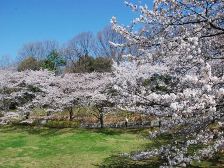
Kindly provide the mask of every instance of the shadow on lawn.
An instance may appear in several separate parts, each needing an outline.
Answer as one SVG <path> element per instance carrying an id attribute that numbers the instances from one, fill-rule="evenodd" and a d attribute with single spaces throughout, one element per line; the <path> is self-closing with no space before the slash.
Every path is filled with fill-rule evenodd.
<path id="1" fill-rule="evenodd" d="M 138 160 L 133 160 L 130 158 L 126 156 L 118 155 L 113 155 L 103 160 L 103 162 L 99 165 L 95 165 L 101 168 L 157 168 L 161 166 L 165 161 L 166 160 L 162 160 L 160 157 L 155 157 L 148 159 L 142 160 L 136 161 Z M 220 152 L 215 154 L 215 155 L 212 159 L 204 160 L 200 161 L 202 162 L 192 162 L 190 166 L 189 164 L 187 167 L 192 168 L 209 168 L 207 167 L 214 168 L 223 168 L 224 166 L 224 150 Z M 178 141 L 182 139 L 184 137 L 174 137 L 170 135 L 172 134 L 164 134 L 159 136 L 158 136 L 154 142 L 154 140 L 144 145 L 145 150 L 149 150 L 154 148 L 158 148 L 164 145 L 172 143 L 174 139 L 175 140 Z M 199 145 L 192 147 L 194 151 L 198 149 L 203 148 Z M 132 152 L 131 155 L 135 153 L 136 152 Z M 188 151 L 191 152 L 193 151 Z M 191 155 L 193 154 L 192 152 Z"/>
<path id="2" fill-rule="evenodd" d="M 8 126 L 0 127 L 0 132 L 5 132 L 5 133 L 14 131 L 15 132 L 26 132 L 30 134 L 36 134 L 42 136 L 51 136 L 58 135 L 66 133 L 72 133 L 85 132 L 85 131 L 102 134 L 110 136 L 111 135 L 119 135 L 127 133 L 128 134 L 134 134 L 145 137 L 147 134 L 147 130 L 144 128 L 136 128 L 138 129 L 130 128 L 122 128 L 124 129 L 118 128 L 106 128 L 100 129 L 102 128 L 94 129 L 75 128 L 51 128 L 39 126 L 32 126 L 14 125 L 10 125 L 12 126 Z"/>
<path id="3" fill-rule="evenodd" d="M 117 155 L 113 155 L 103 160 L 103 162 L 99 165 L 94 165 L 100 168 L 157 168 L 161 166 L 164 162 L 160 157 L 153 157 L 148 159 L 140 160 L 134 160 L 128 157 L 128 156 Z M 170 135 L 168 134 L 166 135 L 165 135 L 158 137 L 157 141 L 149 141 L 149 143 L 145 144 L 143 148 L 146 150 L 149 150 L 154 148 L 158 148 L 162 145 L 168 143 L 170 140 Z M 144 135 L 145 130 L 143 129 L 141 130 L 127 130 L 128 133 L 142 134 Z M 131 155 L 137 152 L 132 152 Z"/>
<path id="4" fill-rule="evenodd" d="M 0 132 L 5 133 L 10 133 L 12 132 L 21 133 L 36 134 L 42 136 L 47 136 L 58 135 L 60 133 L 59 130 L 60 129 L 50 129 L 42 127 L 25 126 L 6 126 L 4 127 L 0 127 Z"/>
<path id="5" fill-rule="evenodd" d="M 153 158 L 145 160 L 137 161 L 131 159 L 127 157 L 115 155 L 105 159 L 100 165 L 94 165 L 100 168 L 158 168 L 161 164 L 161 160 L 160 162 L 159 158 Z"/>
<path id="6" fill-rule="evenodd" d="M 133 134 L 138 135 L 147 136 L 147 132 L 148 132 L 146 128 L 106 128 L 100 129 L 101 128 L 97 129 L 88 129 L 88 131 L 93 131 L 91 132 L 99 133 L 107 135 L 119 135 L 127 133 L 128 134 Z"/>

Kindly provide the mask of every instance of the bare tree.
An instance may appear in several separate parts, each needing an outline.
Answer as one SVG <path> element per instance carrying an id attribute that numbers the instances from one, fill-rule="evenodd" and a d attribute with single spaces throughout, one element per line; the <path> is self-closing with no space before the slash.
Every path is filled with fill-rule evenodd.
<path id="1" fill-rule="evenodd" d="M 41 41 L 28 43 L 23 46 L 20 50 L 18 54 L 19 56 L 18 60 L 23 60 L 25 58 L 29 57 L 33 57 L 37 59 L 37 60 L 41 60 L 46 58 L 52 51 L 56 51 L 59 50 L 59 46 L 58 42 L 50 40 L 46 40 L 48 41 Z"/>
<path id="2" fill-rule="evenodd" d="M 93 55 L 93 48 L 94 48 L 93 46 L 95 41 L 94 36 L 91 32 L 83 32 L 79 34 L 73 38 L 73 39 L 68 42 L 67 47 L 71 51 L 77 55 L 77 57 L 88 55 Z"/>
<path id="3" fill-rule="evenodd" d="M 83 32 L 77 35 L 69 41 L 68 42 L 61 50 L 61 52 L 67 63 L 68 68 L 76 65 L 76 63 L 80 61 L 82 57 L 93 56 L 95 56 L 95 46 L 94 48 L 95 43 L 95 39 L 93 33 L 89 32 Z"/>
<path id="4" fill-rule="evenodd" d="M 81 56 L 81 55 L 75 47 L 74 48 L 70 46 L 69 47 L 65 45 L 65 46 L 61 48 L 60 53 L 64 58 L 66 61 L 68 66 L 70 66 L 76 63 Z"/>
<path id="5" fill-rule="evenodd" d="M 111 26 L 106 26 L 102 31 L 98 32 L 97 37 L 97 43 L 98 55 L 100 56 L 104 56 L 113 58 L 115 60 L 119 60 L 120 56 L 124 54 L 125 50 L 125 47 L 123 47 L 117 48 L 109 44 L 110 41 L 116 43 L 124 43 L 125 41 L 124 37 L 117 33 L 113 30 L 112 30 Z"/>
<path id="6" fill-rule="evenodd" d="M 10 67 L 13 63 L 12 57 L 9 55 L 2 55 L 4 56 L 0 56 L 0 69 L 5 69 Z"/>

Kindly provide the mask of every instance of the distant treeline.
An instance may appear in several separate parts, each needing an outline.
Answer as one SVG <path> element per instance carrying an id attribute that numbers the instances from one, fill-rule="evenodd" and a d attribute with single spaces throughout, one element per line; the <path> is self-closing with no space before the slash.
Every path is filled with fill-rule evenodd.
<path id="1" fill-rule="evenodd" d="M 137 50 L 134 46 L 130 46 L 116 47 L 111 45 L 110 42 L 117 43 L 125 43 L 125 38 L 120 35 L 113 30 L 109 25 L 101 31 L 96 34 L 96 35 L 91 32 L 83 32 L 77 35 L 60 47 L 59 42 L 50 40 L 35 42 L 31 42 L 26 44 L 22 47 L 18 53 L 17 64 L 17 71 L 47 69 L 51 71 L 59 71 L 77 73 L 87 72 L 87 73 L 95 71 L 96 72 L 110 72 L 112 66 L 113 60 L 117 62 L 121 61 L 121 56 L 128 53 L 137 54 Z"/>

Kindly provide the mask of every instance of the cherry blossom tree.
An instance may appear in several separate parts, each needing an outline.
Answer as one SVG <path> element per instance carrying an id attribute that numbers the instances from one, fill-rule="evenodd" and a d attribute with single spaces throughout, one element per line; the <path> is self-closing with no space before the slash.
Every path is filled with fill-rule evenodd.
<path id="1" fill-rule="evenodd" d="M 118 41 L 112 41 L 109 43 L 115 47 L 127 48 L 133 46 L 137 51 L 138 55 L 132 53 L 123 55 L 121 60 L 118 65 L 114 60 L 113 69 L 113 73 L 65 74 L 61 76 L 55 76 L 55 74 L 46 70 L 36 71 L 13 72 L 0 70 L 0 89 L 5 88 L 15 88 L 10 92 L 4 93 L 0 93 L 0 99 L 4 99 L 6 96 L 10 98 L 17 98 L 29 94 L 33 97 L 16 108 L 24 112 L 30 112 L 33 108 L 38 106 L 47 108 L 51 112 L 57 112 L 69 107 L 70 111 L 69 117 L 72 121 L 73 115 L 71 107 L 78 105 L 90 105 L 95 106 L 98 110 L 97 118 L 103 128 L 103 118 L 109 108 L 114 107 L 134 112 L 139 112 L 154 116 L 159 120 L 160 128 L 150 133 L 150 138 L 155 138 L 162 134 L 170 134 L 170 144 L 161 145 L 157 148 L 129 156 L 135 160 L 156 156 L 160 157 L 164 162 L 160 167 L 185 167 L 195 160 L 200 160 L 213 157 L 215 153 L 223 149 L 224 145 L 223 121 L 224 115 L 223 110 L 224 104 L 223 100 L 224 94 L 224 79 L 222 71 L 223 49 L 224 21 L 224 2 L 221 0 L 207 0 L 203 1 L 187 0 L 155 0 L 153 9 L 151 10 L 146 6 L 139 6 L 128 2 L 124 2 L 135 12 L 140 13 L 139 17 L 134 19 L 131 26 L 121 26 L 114 16 L 111 20 L 112 28 L 124 38 L 124 43 L 115 43 Z M 79 36 L 74 40 L 74 47 L 71 53 L 78 56 L 87 55 L 90 53 L 92 35 L 87 35 L 85 39 L 80 41 Z M 200 145 L 204 147 L 191 154 L 188 152 L 192 145 Z M 210 126 L 214 124 L 219 125 L 215 130 Z"/>
<path id="2" fill-rule="evenodd" d="M 117 79 L 113 87 L 116 94 L 111 96 L 116 102 L 118 108 L 126 109 L 137 112 L 141 111 L 157 117 L 160 121 L 160 127 L 159 131 L 149 133 L 152 138 L 163 133 L 170 133 L 174 140 L 169 144 L 161 146 L 161 148 L 138 154 L 133 156 L 133 159 L 140 159 L 155 156 L 159 156 L 166 161 L 162 167 L 184 167 L 193 161 L 211 157 L 224 146 L 223 132 L 220 130 L 212 130 L 209 126 L 215 123 L 223 126 L 223 76 L 221 75 L 217 76 L 215 72 L 214 60 L 222 59 L 223 54 L 223 50 L 220 43 L 217 39 L 223 36 L 224 30 L 223 20 L 224 16 L 223 8 L 224 4 L 223 1 L 216 1 L 210 0 L 202 1 L 162 0 L 155 0 L 153 10 L 148 9 L 147 5 L 143 6 L 138 6 L 129 2 L 125 2 L 133 11 L 140 12 L 140 16 L 133 20 L 133 25 L 127 27 L 119 25 L 114 16 L 111 21 L 114 30 L 122 35 L 126 38 L 127 43 L 123 44 L 110 43 L 117 47 L 137 45 L 142 54 L 141 56 L 129 55 L 125 55 L 123 64 L 113 66 Z M 155 75 L 165 77 L 169 77 L 169 83 L 159 82 L 157 90 L 153 90 L 146 82 L 150 82 Z M 202 144 L 207 147 L 197 151 L 192 155 L 188 154 L 188 149 L 193 144 Z M 143 27 L 138 31 L 136 31 L 135 25 Z M 180 141 L 173 137 L 176 136 L 182 137 Z M 161 89 L 161 86 L 167 88 L 166 90 Z"/>
<path id="3" fill-rule="evenodd" d="M 104 113 L 102 105 L 106 100 L 106 96 L 104 95 L 106 86 L 111 83 L 112 79 L 112 74 L 108 73 L 104 73 L 70 74 L 68 73 L 61 76 L 57 76 L 52 72 L 46 70 L 34 71 L 29 70 L 21 72 L 3 71 L 3 69 L 0 73 L 0 90 L 6 88 L 11 91 L 8 93 L 1 93 L 1 98 L 3 99 L 7 97 L 11 100 L 18 99 L 18 97 L 23 97 L 28 94 L 33 96 L 32 98 L 25 102 L 21 104 L 17 103 L 17 110 L 25 114 L 32 112 L 33 108 L 38 107 L 47 109 L 48 113 L 64 111 L 66 109 L 68 109 L 70 114 L 68 119 L 73 120 L 73 112 L 72 108 L 76 106 L 90 106 L 88 105 L 99 107 L 101 106 L 99 113 L 101 113 L 102 118 L 98 117 L 99 121 L 103 121 L 103 113 Z"/>

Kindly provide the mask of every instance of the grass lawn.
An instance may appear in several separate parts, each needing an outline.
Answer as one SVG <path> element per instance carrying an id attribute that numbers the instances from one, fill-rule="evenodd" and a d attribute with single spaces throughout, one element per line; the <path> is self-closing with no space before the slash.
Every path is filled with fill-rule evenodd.
<path id="1" fill-rule="evenodd" d="M 68 129 L 58 129 L 19 127 L 0 127 L 0 168 L 71 168 L 84 168 L 97 167 L 104 159 L 116 154 L 143 149 L 150 142 L 146 140 L 141 136 L 142 130 L 115 130 L 111 129 L 101 130 Z"/>
<path id="2" fill-rule="evenodd" d="M 144 138 L 147 134 L 147 129 L 87 129 L 73 129 L 69 128 L 65 129 L 55 129 L 32 127 L 0 127 L 0 168 L 89 168 L 93 167 L 110 168 L 155 168 L 160 166 L 161 162 L 157 157 L 141 161 L 133 161 L 126 157 L 119 156 L 118 154 L 128 152 L 147 149 L 154 147 L 158 147 L 155 141 L 150 141 Z M 197 168 L 205 168 L 209 167 L 214 168 L 224 167 L 224 153 L 216 155 L 214 159 L 200 162 L 201 163 L 194 163 L 188 167 Z M 161 145 L 168 143 L 170 138 L 165 136 L 162 136 L 157 138 Z M 193 150 L 199 148 L 197 147 L 191 149 Z"/>

